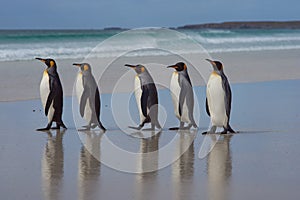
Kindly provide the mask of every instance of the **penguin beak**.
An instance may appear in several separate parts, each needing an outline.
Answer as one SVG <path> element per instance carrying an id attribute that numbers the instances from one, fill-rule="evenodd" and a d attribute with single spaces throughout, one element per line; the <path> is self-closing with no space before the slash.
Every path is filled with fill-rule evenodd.
<path id="1" fill-rule="evenodd" d="M 168 68 L 172 68 L 176 69 L 177 67 L 177 65 L 172 65 L 167 67 Z"/>
<path id="2" fill-rule="evenodd" d="M 213 65 L 215 65 L 215 62 L 209 59 L 204 59 L 209 62 Z"/>
<path id="3" fill-rule="evenodd" d="M 209 62 L 210 62 L 214 69 L 214 70 L 218 70 L 215 62 L 209 59 L 204 59 Z"/>
<path id="4" fill-rule="evenodd" d="M 34 59 L 40 60 L 40 61 L 45 63 L 47 61 L 44 59 L 40 58 L 36 58 Z"/>
<path id="5" fill-rule="evenodd" d="M 77 63 L 73 63 L 74 66 L 81 67 L 81 64 Z"/>
<path id="6" fill-rule="evenodd" d="M 136 68 L 136 66 L 128 64 L 125 64 L 125 66 L 133 68 Z"/>

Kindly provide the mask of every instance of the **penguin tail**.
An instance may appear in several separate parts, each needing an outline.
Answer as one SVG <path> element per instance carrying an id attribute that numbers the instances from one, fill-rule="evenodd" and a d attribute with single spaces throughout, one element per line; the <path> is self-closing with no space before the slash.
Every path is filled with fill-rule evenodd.
<path id="1" fill-rule="evenodd" d="M 161 129 L 161 126 L 158 121 L 156 123 L 156 127 L 159 129 Z"/>
<path id="2" fill-rule="evenodd" d="M 197 124 L 196 123 L 192 117 L 191 120 L 191 124 L 194 128 L 198 128 Z"/>
<path id="3" fill-rule="evenodd" d="M 67 129 L 67 128 L 63 122 L 61 121 L 59 125 L 65 129 Z"/>
<path id="4" fill-rule="evenodd" d="M 231 133 L 236 133 L 231 127 L 228 123 L 227 127 L 227 131 L 229 131 Z"/>
<path id="5" fill-rule="evenodd" d="M 106 129 L 99 120 L 98 125 L 98 127 L 104 131 L 105 133 Z"/>

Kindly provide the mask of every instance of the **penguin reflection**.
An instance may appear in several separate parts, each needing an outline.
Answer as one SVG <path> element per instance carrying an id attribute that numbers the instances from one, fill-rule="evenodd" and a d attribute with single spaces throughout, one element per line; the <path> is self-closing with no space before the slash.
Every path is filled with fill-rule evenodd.
<path id="1" fill-rule="evenodd" d="M 178 160 L 172 164 L 172 172 L 173 194 L 173 199 L 186 199 L 187 195 L 191 193 L 192 193 L 193 185 L 193 180 L 192 180 L 194 172 L 194 140 L 196 135 L 196 131 L 194 130 L 181 130 L 176 134 L 179 134 L 179 139 L 176 147 L 177 151 L 174 155 L 175 156 L 181 155 Z"/>
<path id="2" fill-rule="evenodd" d="M 44 199 L 59 199 L 60 190 L 62 186 L 62 181 L 64 173 L 64 162 L 63 141 L 63 137 L 65 130 L 60 131 L 58 128 L 55 132 L 56 132 L 55 136 L 54 137 L 54 132 L 48 131 L 47 130 L 48 138 L 43 155 L 41 164 L 42 166 L 42 184 L 43 188 L 42 188 L 44 195 Z"/>
<path id="3" fill-rule="evenodd" d="M 230 142 L 232 135 L 226 135 L 222 136 L 217 140 L 215 135 L 210 135 L 211 139 L 216 142 L 215 146 L 210 153 L 207 158 L 207 167 L 208 183 L 209 195 L 209 199 L 214 200 L 224 200 L 229 199 L 228 194 L 229 179 L 230 179 L 232 171 L 232 164 L 230 148 Z"/>
<path id="4" fill-rule="evenodd" d="M 136 197 L 133 199 L 145 199 L 145 197 L 151 197 L 151 199 L 155 199 L 153 195 L 154 195 L 157 188 L 156 180 L 157 176 L 158 163 L 159 151 L 158 153 L 159 143 L 159 139 L 161 132 L 157 133 L 156 135 L 154 131 L 152 131 L 152 136 L 148 138 L 140 138 L 140 149 L 139 153 L 140 153 L 139 157 L 137 159 L 137 172 L 141 172 L 138 174 L 136 174 L 135 184 L 135 188 L 136 192 L 135 193 Z"/>
<path id="5" fill-rule="evenodd" d="M 78 165 L 78 193 L 79 199 L 95 199 L 97 190 L 99 192 L 99 184 L 97 184 L 100 173 L 100 169 L 101 163 L 99 162 L 100 156 L 100 144 L 103 133 L 104 132 L 98 133 L 94 131 L 86 131 L 82 134 L 85 134 L 85 141 L 83 141 L 84 144 L 81 149 L 80 154 Z"/>

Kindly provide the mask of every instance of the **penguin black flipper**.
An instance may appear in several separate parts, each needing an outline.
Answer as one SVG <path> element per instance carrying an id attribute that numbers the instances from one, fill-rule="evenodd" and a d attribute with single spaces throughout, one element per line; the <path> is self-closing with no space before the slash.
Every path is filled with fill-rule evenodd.
<path id="1" fill-rule="evenodd" d="M 95 99 L 94 106 L 95 104 L 95 109 L 97 120 L 99 127 L 100 128 L 104 131 L 106 131 L 106 129 L 102 124 L 100 120 L 100 110 L 101 104 L 100 95 L 98 87 L 96 89 L 95 95 Z"/>
<path id="2" fill-rule="evenodd" d="M 87 100 L 89 96 L 88 91 L 89 90 L 85 89 L 84 90 L 81 97 L 80 102 L 80 114 L 82 118 L 84 115 L 85 108 L 87 101 Z"/>
<path id="3" fill-rule="evenodd" d="M 96 116 L 98 121 L 101 121 L 99 120 L 100 112 L 100 107 L 101 103 L 100 100 L 100 96 L 98 88 L 96 88 L 95 97 L 95 103 L 94 101 Z"/>
<path id="4" fill-rule="evenodd" d="M 226 78 L 225 74 L 223 74 L 221 75 L 222 79 L 222 85 L 225 92 L 225 104 L 226 114 L 228 118 L 227 129 L 223 130 L 227 132 L 228 131 L 232 133 L 236 133 L 235 132 L 231 127 L 229 124 L 231 108 L 232 94 L 231 90 L 227 77 Z"/>
<path id="5" fill-rule="evenodd" d="M 144 116 L 147 117 L 147 105 L 148 101 L 149 93 L 147 86 L 143 85 L 142 88 L 141 103 L 141 109 Z"/>
<path id="6" fill-rule="evenodd" d="M 221 75 L 222 79 L 222 85 L 225 92 L 225 106 L 226 114 L 228 118 L 228 122 L 230 118 L 231 107 L 231 103 L 232 95 L 231 90 L 227 77 L 226 78 L 225 74 L 223 74 Z"/>
<path id="7" fill-rule="evenodd" d="M 54 90 L 51 90 L 48 96 L 45 108 L 45 115 L 48 116 L 49 109 L 51 104 L 52 103 L 55 96 L 55 92 L 52 91 Z"/>
<path id="8" fill-rule="evenodd" d="M 47 98 L 45 109 L 45 115 L 48 116 L 49 109 L 53 101 L 57 94 L 56 87 L 57 89 L 58 85 L 55 80 L 51 79 L 50 78 L 49 84 L 50 92 Z"/>
<path id="9" fill-rule="evenodd" d="M 206 111 L 208 115 L 209 117 L 210 115 L 209 106 L 208 105 L 208 101 L 206 97 Z"/>
<path id="10" fill-rule="evenodd" d="M 179 109 L 178 107 L 179 111 L 179 115 L 182 116 L 182 110 L 186 96 L 187 92 L 187 87 L 186 89 L 184 85 L 186 84 L 181 84 L 181 88 L 179 96 L 179 105 L 178 103 Z"/>

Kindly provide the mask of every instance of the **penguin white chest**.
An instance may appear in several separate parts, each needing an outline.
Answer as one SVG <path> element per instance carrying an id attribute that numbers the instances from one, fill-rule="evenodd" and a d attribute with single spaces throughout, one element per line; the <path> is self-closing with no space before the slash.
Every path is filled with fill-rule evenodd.
<path id="1" fill-rule="evenodd" d="M 225 92 L 222 85 L 222 80 L 221 76 L 214 74 L 212 74 L 209 79 L 208 81 L 207 88 L 207 95 L 208 105 L 210 113 L 212 125 L 217 126 L 225 126 L 227 123 L 227 118 L 225 104 Z"/>
<path id="2" fill-rule="evenodd" d="M 80 105 L 81 98 L 84 91 L 83 83 L 83 79 L 82 74 L 80 71 L 77 76 L 76 84 L 75 86 L 77 98 L 79 105 Z M 89 98 L 88 98 L 86 103 L 84 111 L 84 115 L 83 118 L 89 123 L 91 121 L 92 117 L 92 110 L 89 102 Z"/>
<path id="3" fill-rule="evenodd" d="M 140 118 L 140 123 L 142 123 L 146 118 L 143 114 L 141 104 L 142 91 L 140 78 L 137 76 L 135 76 L 134 87 L 135 96 L 137 105 L 138 107 Z M 147 113 L 149 112 L 147 107 Z"/>
<path id="4" fill-rule="evenodd" d="M 47 70 L 45 70 L 43 74 L 42 79 L 40 85 L 40 94 L 41 100 L 44 110 L 45 110 L 46 105 L 48 97 L 50 93 L 50 87 L 49 76 Z M 55 111 L 53 105 L 53 100 L 52 102 L 49 109 L 47 117 L 48 117 L 48 122 L 51 122 L 53 118 L 54 112 Z"/>
<path id="5" fill-rule="evenodd" d="M 178 72 L 174 71 L 176 72 L 173 72 L 171 79 L 170 87 L 172 100 L 174 108 L 174 112 L 177 118 L 181 121 L 188 123 L 190 123 L 190 121 L 188 113 L 189 112 L 188 109 L 186 99 L 184 100 L 183 107 L 181 111 L 181 115 L 180 117 L 179 110 L 179 100 L 180 96 L 181 88 L 179 84 L 178 78 L 179 78 Z"/>
<path id="6" fill-rule="evenodd" d="M 171 79 L 170 86 L 171 95 L 174 108 L 174 112 L 177 118 L 180 119 L 179 110 L 179 97 L 181 88 L 180 87 L 178 80 L 178 74 L 177 72 L 173 72 Z"/>

